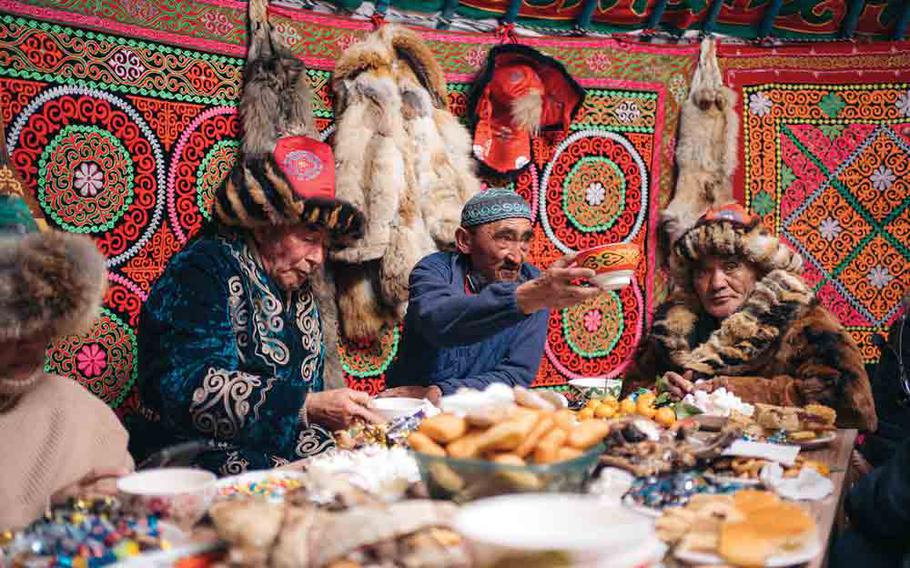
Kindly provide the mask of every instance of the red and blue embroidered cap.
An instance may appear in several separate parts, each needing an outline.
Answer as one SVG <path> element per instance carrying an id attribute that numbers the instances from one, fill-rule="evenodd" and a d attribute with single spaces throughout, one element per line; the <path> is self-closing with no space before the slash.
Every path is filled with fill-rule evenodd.
<path id="1" fill-rule="evenodd" d="M 364 221 L 363 214 L 352 205 L 335 197 L 334 157 L 330 146 L 307 136 L 289 136 L 278 139 L 273 152 L 269 154 L 243 157 L 235 166 L 216 194 L 213 207 L 215 216 L 222 225 L 252 228 L 303 223 L 327 228 L 333 245 L 342 245 L 362 237 Z"/>

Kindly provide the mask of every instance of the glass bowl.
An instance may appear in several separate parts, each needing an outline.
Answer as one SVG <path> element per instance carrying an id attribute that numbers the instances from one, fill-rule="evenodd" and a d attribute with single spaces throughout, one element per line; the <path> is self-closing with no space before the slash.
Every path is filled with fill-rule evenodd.
<path id="1" fill-rule="evenodd" d="M 418 452 L 411 452 L 417 462 L 421 477 L 431 497 L 435 499 L 445 499 L 460 503 L 497 495 L 528 492 L 543 493 L 579 493 L 583 491 L 604 448 L 600 443 L 577 458 L 548 464 L 510 465 L 479 459 L 463 459 L 435 456 Z"/>

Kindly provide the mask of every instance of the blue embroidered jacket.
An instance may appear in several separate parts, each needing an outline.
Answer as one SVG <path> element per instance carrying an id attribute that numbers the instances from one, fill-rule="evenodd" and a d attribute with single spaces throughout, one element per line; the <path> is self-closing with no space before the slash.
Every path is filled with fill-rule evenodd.
<path id="1" fill-rule="evenodd" d="M 319 453 L 332 445 L 331 435 L 321 427 L 301 423 L 300 412 L 308 392 L 322 391 L 324 349 L 320 316 L 314 294 L 307 288 L 292 292 L 282 291 L 263 270 L 255 250 L 241 234 L 201 236 L 172 259 L 143 306 L 139 330 L 139 385 L 147 425 L 133 434 L 141 438 L 133 442 L 139 459 L 158 449 L 179 442 L 203 438 L 226 442 L 227 450 L 203 453 L 196 464 L 224 475 L 270 467 Z"/>
<path id="2" fill-rule="evenodd" d="M 438 386 L 444 394 L 451 394 L 461 387 L 483 389 L 491 383 L 499 382 L 512 386 L 529 386 L 535 377 L 541 361 L 547 334 L 548 310 L 541 310 L 529 316 L 522 313 L 516 304 L 515 291 L 520 282 L 493 282 L 471 293 L 466 290 L 468 258 L 456 253 L 440 252 L 425 257 L 417 264 L 410 276 L 410 295 L 399 356 L 387 374 L 387 387 L 409 385 Z M 520 278 L 521 282 L 535 278 L 540 272 L 530 264 L 522 264 Z"/>

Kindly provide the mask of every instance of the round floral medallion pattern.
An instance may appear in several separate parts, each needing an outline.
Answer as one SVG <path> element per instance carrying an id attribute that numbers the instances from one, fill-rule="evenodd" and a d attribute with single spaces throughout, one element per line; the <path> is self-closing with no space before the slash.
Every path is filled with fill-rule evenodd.
<path id="1" fill-rule="evenodd" d="M 562 310 L 562 328 L 566 342 L 575 353 L 585 358 L 603 357 L 609 354 L 616 345 L 624 330 L 623 308 L 621 298 L 611 290 L 590 301 Z"/>
<path id="2" fill-rule="evenodd" d="M 65 336 L 55 339 L 48 348 L 45 369 L 50 373 L 73 378 L 115 409 L 129 393 L 138 373 L 136 336 L 133 329 L 107 308 L 102 308 L 101 314 L 86 334 Z"/>
<path id="3" fill-rule="evenodd" d="M 120 219 L 133 201 L 134 170 L 130 154 L 119 140 L 109 132 L 95 126 L 71 125 L 61 129 L 47 145 L 41 155 L 38 165 L 42 174 L 38 179 L 39 200 L 43 208 L 61 227 L 73 232 L 96 233 L 108 230 Z"/>
<path id="4" fill-rule="evenodd" d="M 577 229 L 586 233 L 608 230 L 616 221 L 625 208 L 625 190 L 626 186 L 624 174 L 617 164 L 608 158 L 596 156 L 582 158 L 571 168 L 564 182 L 563 207 L 566 216 Z"/>

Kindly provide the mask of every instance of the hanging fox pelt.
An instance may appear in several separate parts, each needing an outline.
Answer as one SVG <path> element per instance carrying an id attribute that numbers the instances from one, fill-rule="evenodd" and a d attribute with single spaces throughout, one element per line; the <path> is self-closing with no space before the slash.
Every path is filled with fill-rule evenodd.
<path id="1" fill-rule="evenodd" d="M 734 108 L 736 101 L 736 94 L 723 83 L 716 56 L 716 45 L 712 38 L 702 41 L 699 63 L 693 77 L 689 95 L 682 108 L 676 154 L 678 176 L 674 197 L 661 214 L 661 225 L 664 239 L 670 245 L 696 221 L 707 208 L 732 202 L 732 174 L 736 167 L 737 153 L 738 120 Z"/>
<path id="2" fill-rule="evenodd" d="M 367 217 L 365 236 L 351 247 L 334 253 L 339 291 L 339 308 L 344 336 L 356 341 L 370 341 L 378 337 L 384 325 L 397 323 L 402 318 L 408 295 L 408 281 L 411 270 L 422 257 L 435 251 L 452 249 L 463 204 L 480 189 L 470 156 L 471 136 L 448 110 L 445 78 L 431 51 L 414 31 L 388 24 L 347 49 L 337 62 L 332 81 L 336 100 L 335 156 L 336 160 L 336 196 L 359 207 Z"/>

